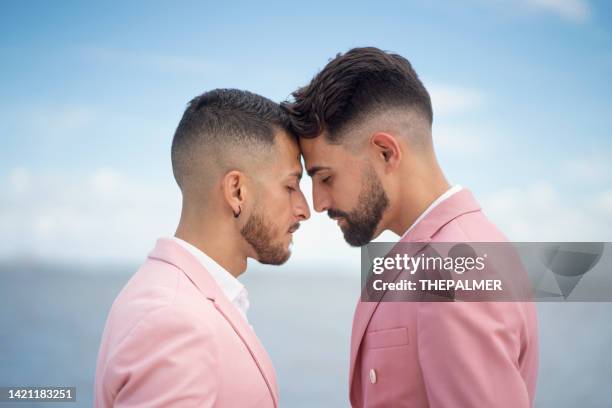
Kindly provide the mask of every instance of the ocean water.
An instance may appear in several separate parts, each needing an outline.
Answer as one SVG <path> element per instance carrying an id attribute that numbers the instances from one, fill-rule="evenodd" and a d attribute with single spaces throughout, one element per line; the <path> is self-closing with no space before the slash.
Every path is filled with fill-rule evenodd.
<path id="1" fill-rule="evenodd" d="M 98 347 L 107 312 L 114 298 L 135 270 L 137 266 L 92 266 L 82 267 L 19 262 L 0 264 L 0 386 L 38 385 L 76 386 L 78 403 L 65 406 L 92 407 L 92 393 Z M 348 407 L 348 358 L 350 331 L 353 311 L 358 294 L 359 276 L 326 274 L 322 266 L 300 269 L 282 268 L 251 270 L 242 279 L 248 289 L 251 302 L 249 319 L 272 358 L 277 372 L 281 393 L 281 407 Z M 538 305 L 540 328 L 540 369 L 536 407 L 600 408 L 612 406 L 612 303 L 547 303 Z M 15 406 L 59 406 L 63 404 L 20 404 Z"/>

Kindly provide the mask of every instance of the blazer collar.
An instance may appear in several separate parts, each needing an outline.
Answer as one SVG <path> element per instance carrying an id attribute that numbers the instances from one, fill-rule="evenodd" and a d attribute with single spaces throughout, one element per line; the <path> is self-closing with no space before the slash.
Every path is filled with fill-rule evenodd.
<path id="1" fill-rule="evenodd" d="M 278 407 L 278 391 L 274 368 L 268 355 L 251 327 L 233 304 L 228 300 L 210 274 L 192 254 L 172 239 L 163 238 L 158 240 L 153 251 L 149 254 L 149 258 L 159 260 L 175 266 L 180 269 L 205 297 L 213 302 L 216 309 L 221 313 L 244 343 L 259 369 L 266 383 L 274 401 L 274 406 Z"/>
<path id="2" fill-rule="evenodd" d="M 440 203 L 435 207 L 416 225 L 402 238 L 401 242 L 420 242 L 429 240 L 444 226 L 454 219 L 465 214 L 482 210 L 472 194 L 468 189 L 464 188 L 455 193 Z"/>

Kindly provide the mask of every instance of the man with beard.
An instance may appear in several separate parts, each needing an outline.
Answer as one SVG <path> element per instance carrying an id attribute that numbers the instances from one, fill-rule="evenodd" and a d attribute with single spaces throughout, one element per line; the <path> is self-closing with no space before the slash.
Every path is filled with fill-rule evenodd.
<path id="1" fill-rule="evenodd" d="M 144 264 L 121 291 L 111 308 L 102 339 L 96 371 L 95 400 L 97 407 L 142 407 L 165 406 L 278 407 L 278 392 L 274 369 L 267 354 L 247 320 L 246 312 L 249 306 L 246 289 L 236 278 L 246 270 L 248 257 L 265 264 L 281 265 L 289 258 L 292 233 L 311 215 L 299 185 L 302 172 L 299 149 L 295 138 L 287 132 L 288 118 L 279 105 L 261 96 L 240 90 L 218 89 L 199 95 L 189 103 L 174 135 L 171 154 L 174 175 L 182 194 L 182 213 L 175 237 L 160 239 Z"/>
<path id="2" fill-rule="evenodd" d="M 437 161 L 432 142 L 433 113 L 429 94 L 406 58 L 374 48 L 356 48 L 335 57 L 307 85 L 293 93 L 293 101 L 282 104 L 292 116 L 292 128 L 298 136 L 307 171 L 313 180 L 313 207 L 337 221 L 346 241 L 353 246 L 365 245 L 385 230 L 390 230 L 401 236 L 401 242 L 489 242 L 506 241 L 504 235 L 485 217 L 470 191 L 459 186 L 450 186 Z M 386 302 L 383 294 L 382 301 L 358 302 L 354 317 L 351 344 L 349 390 L 352 407 L 527 407 L 533 404 L 538 364 L 538 340 L 535 307 L 531 303 L 493 302 Z"/>

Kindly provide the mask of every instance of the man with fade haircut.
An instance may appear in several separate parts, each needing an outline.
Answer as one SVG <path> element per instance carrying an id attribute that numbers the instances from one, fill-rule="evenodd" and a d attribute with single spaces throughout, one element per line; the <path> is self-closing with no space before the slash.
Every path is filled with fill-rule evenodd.
<path id="1" fill-rule="evenodd" d="M 172 168 L 183 197 L 180 221 L 174 237 L 160 239 L 144 264 L 121 291 L 110 310 L 100 347 L 96 372 L 95 403 L 96 407 L 278 407 L 278 389 L 273 366 L 267 354 L 247 320 L 248 299 L 246 289 L 237 279 L 247 268 L 247 257 L 265 264 L 281 265 L 289 258 L 293 232 L 311 215 L 299 185 L 302 169 L 297 141 L 287 130 L 288 118 L 279 105 L 261 96 L 241 90 L 217 89 L 198 96 L 190 102 L 176 130 L 172 145 Z"/>
<path id="2" fill-rule="evenodd" d="M 432 140 L 433 112 L 429 94 L 409 62 L 401 56 L 370 47 L 353 49 L 334 58 L 304 87 L 293 92 L 293 100 L 281 104 L 292 116 L 292 128 L 298 136 L 307 171 L 312 178 L 314 209 L 337 221 L 346 241 L 353 246 L 363 246 L 387 229 L 401 236 L 400 242 L 503 242 L 507 239 L 486 217 L 470 191 L 458 185 L 450 186 L 437 161 Z M 355 407 L 530 407 L 534 400 L 538 363 L 538 338 L 536 312 L 533 303 L 503 302 L 460 303 L 410 302 L 360 302 L 355 309 L 351 341 L 349 391 L 351 404 Z"/>

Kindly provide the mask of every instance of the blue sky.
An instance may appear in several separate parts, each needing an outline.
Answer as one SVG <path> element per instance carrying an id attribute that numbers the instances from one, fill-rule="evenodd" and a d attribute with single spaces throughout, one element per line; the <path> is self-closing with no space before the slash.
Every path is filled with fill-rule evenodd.
<path id="1" fill-rule="evenodd" d="M 172 133 L 189 98 L 215 87 L 245 88 L 280 101 L 298 86 L 305 84 L 331 57 L 354 46 L 372 45 L 401 54 L 410 60 L 432 94 L 435 115 L 434 140 L 448 178 L 473 190 L 486 212 L 514 240 L 612 240 L 612 103 L 609 74 L 612 70 L 612 6 L 609 2 L 581 0 L 451 0 L 447 1 L 363 2 L 266 2 L 225 2 L 121 2 L 103 4 L 34 2 L 0 5 L 0 81 L 2 96 L 0 100 L 0 189 L 0 236 L 0 258 L 23 257 L 100 260 L 141 260 L 156 237 L 171 234 L 178 218 L 180 196 L 171 177 L 169 150 Z M 345 246 L 334 223 L 322 215 L 313 217 L 296 235 L 293 264 L 305 263 L 314 250 L 322 261 L 359 257 Z M 311 189 L 307 179 L 302 188 Z"/>

